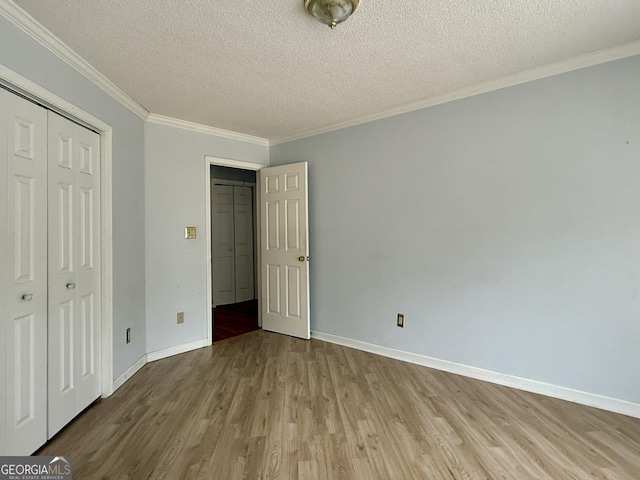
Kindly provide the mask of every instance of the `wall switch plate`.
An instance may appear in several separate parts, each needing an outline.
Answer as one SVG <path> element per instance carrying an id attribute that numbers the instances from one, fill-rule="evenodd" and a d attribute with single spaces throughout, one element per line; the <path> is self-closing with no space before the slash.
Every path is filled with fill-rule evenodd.
<path id="1" fill-rule="evenodd" d="M 196 239 L 196 227 L 194 226 L 190 226 L 192 227 L 185 227 L 185 239 Z"/>
<path id="2" fill-rule="evenodd" d="M 130 327 L 126 329 L 126 344 L 129 344 L 131 341 L 131 329 Z"/>
<path id="3" fill-rule="evenodd" d="M 398 313 L 397 318 L 397 326 L 401 328 L 405 327 L 404 326 L 404 314 L 402 314 Z"/>
<path id="4" fill-rule="evenodd" d="M 178 312 L 177 315 L 177 324 L 183 324 L 184 322 L 184 312 Z"/>

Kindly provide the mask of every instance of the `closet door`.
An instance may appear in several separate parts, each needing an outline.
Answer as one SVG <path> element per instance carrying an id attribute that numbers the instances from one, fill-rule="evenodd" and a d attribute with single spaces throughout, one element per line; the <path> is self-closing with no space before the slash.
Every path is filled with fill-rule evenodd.
<path id="1" fill-rule="evenodd" d="M 79 413 L 100 396 L 100 242 L 99 198 L 100 174 L 99 135 L 75 124 L 49 111 L 49 216 L 49 337 L 48 434 L 50 438 Z"/>
<path id="2" fill-rule="evenodd" d="M 234 239 L 235 261 L 235 301 L 240 302 L 254 299 L 254 243 L 253 236 L 253 203 L 252 188 L 249 187 L 233 186 L 234 198 L 234 216 L 235 232 Z"/>
<path id="3" fill-rule="evenodd" d="M 233 186 L 213 185 L 212 190 L 212 241 L 213 269 L 213 306 L 235 303 L 235 281 L 234 209 Z"/>
<path id="4" fill-rule="evenodd" d="M 33 452 L 46 442 L 47 326 L 47 110 L 0 89 L 0 226 L 0 339 L 0 455 L 23 455 Z"/>

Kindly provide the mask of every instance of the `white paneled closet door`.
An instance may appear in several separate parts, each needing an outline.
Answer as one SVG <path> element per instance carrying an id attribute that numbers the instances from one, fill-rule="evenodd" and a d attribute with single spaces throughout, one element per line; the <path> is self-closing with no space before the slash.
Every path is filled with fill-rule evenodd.
<path id="1" fill-rule="evenodd" d="M 100 140 L 99 135 L 49 111 L 49 167 L 48 178 L 49 272 L 49 337 L 48 434 L 50 438 L 79 413 L 100 396 L 100 203 L 100 173 L 99 154 Z"/>
<path id="2" fill-rule="evenodd" d="M 255 299 L 254 252 L 253 187 L 212 184 L 211 190 L 212 206 L 212 240 L 213 306 L 229 304 Z"/>
<path id="3" fill-rule="evenodd" d="M 234 213 L 234 199 L 232 186 L 218 185 L 213 184 L 212 189 L 212 221 L 213 295 L 213 306 L 235 303 L 235 268 Z"/>
<path id="4" fill-rule="evenodd" d="M 253 198 L 251 187 L 233 186 L 234 202 L 234 234 L 235 268 L 235 301 L 240 302 L 255 299 L 254 259 Z"/>
<path id="5" fill-rule="evenodd" d="M 47 111 L 0 88 L 0 226 L 0 354 L 0 379 L 2 390 L 0 394 L 0 455 L 22 455 L 33 452 L 46 442 L 47 330 Z"/>

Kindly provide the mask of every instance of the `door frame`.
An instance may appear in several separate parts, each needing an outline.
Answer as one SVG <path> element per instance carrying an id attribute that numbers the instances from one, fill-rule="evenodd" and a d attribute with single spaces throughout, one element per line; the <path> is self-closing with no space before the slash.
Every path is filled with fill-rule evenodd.
<path id="1" fill-rule="evenodd" d="M 236 160 L 222 158 L 207 155 L 205 158 L 205 191 L 206 199 L 205 204 L 206 212 L 205 217 L 206 257 L 206 303 L 207 309 L 206 313 L 207 325 L 207 345 L 213 344 L 212 291 L 212 254 L 211 250 L 212 246 L 211 226 L 211 178 L 210 167 L 213 165 L 253 171 L 257 172 L 254 202 L 255 221 L 257 225 L 255 232 L 256 241 L 255 272 L 258 287 L 256 294 L 258 301 L 258 325 L 262 326 L 261 309 L 261 262 L 261 250 L 259 230 L 260 220 L 260 209 L 259 188 L 257 188 L 260 182 L 259 170 L 268 166 L 268 165 Z"/>
<path id="2" fill-rule="evenodd" d="M 0 83 L 28 99 L 37 103 L 52 111 L 61 115 L 94 131 L 100 135 L 100 165 L 101 171 L 100 190 L 101 270 L 101 396 L 105 398 L 110 396 L 114 391 L 113 386 L 113 256 L 112 233 L 112 127 L 89 113 L 81 109 L 23 76 L 0 64 Z"/>

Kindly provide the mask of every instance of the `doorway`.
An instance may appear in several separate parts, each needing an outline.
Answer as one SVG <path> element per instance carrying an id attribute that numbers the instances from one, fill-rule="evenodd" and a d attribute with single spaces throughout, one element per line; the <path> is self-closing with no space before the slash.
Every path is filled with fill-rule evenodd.
<path id="1" fill-rule="evenodd" d="M 209 224 L 207 230 L 209 241 L 207 242 L 210 258 L 208 275 L 211 312 L 210 326 L 212 342 L 217 342 L 259 329 L 258 268 L 258 255 L 257 194 L 256 190 L 257 170 L 265 166 L 207 157 L 208 198 L 207 203 Z"/>
<path id="2" fill-rule="evenodd" d="M 310 339 L 309 271 L 308 168 L 306 161 L 270 167 L 264 165 L 205 156 L 206 234 L 207 275 L 206 279 L 208 344 L 213 343 L 212 259 L 211 208 L 211 164 L 255 171 L 260 170 L 255 196 L 255 210 L 259 225 L 255 225 L 256 237 L 256 266 L 258 314 L 258 326 L 267 330 L 305 339 Z"/>

